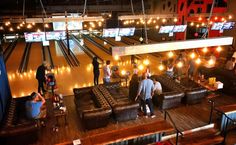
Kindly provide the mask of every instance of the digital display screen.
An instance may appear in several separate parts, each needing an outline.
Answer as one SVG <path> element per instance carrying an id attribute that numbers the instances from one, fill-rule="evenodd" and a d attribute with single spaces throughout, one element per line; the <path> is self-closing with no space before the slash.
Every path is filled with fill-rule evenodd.
<path id="1" fill-rule="evenodd" d="M 120 28 L 119 30 L 119 34 L 117 35 L 122 36 L 133 36 L 135 31 L 135 30 L 134 26 L 133 28 Z"/>
<path id="2" fill-rule="evenodd" d="M 29 33 L 24 33 L 25 41 L 28 42 L 38 42 L 45 41 L 45 33 L 43 32 L 33 32 Z"/>
<path id="3" fill-rule="evenodd" d="M 211 30 L 221 30 L 223 28 L 224 22 L 217 22 L 213 24 L 211 28 Z"/>
<path id="4" fill-rule="evenodd" d="M 223 29 L 225 30 L 229 30 L 233 28 L 235 24 L 235 22 L 226 22 L 225 24 L 224 22 Z"/>
<path id="5" fill-rule="evenodd" d="M 83 28 L 82 21 L 68 21 L 68 30 L 82 30 Z M 53 22 L 53 29 L 56 31 L 65 31 L 66 29 L 66 23 L 64 22 Z M 65 18 L 65 16 L 54 16 L 51 18 Z M 67 16 L 68 18 L 77 17 L 79 16 Z"/>
<path id="6" fill-rule="evenodd" d="M 170 25 L 172 26 L 161 26 L 159 32 L 160 33 L 171 33 L 173 30 L 174 26 Z"/>
<path id="7" fill-rule="evenodd" d="M 111 29 L 103 29 L 103 37 L 114 37 L 118 36 L 119 32 L 119 28 L 113 28 Z"/>
<path id="8" fill-rule="evenodd" d="M 64 31 L 53 31 L 49 32 L 46 32 L 46 36 L 47 40 L 62 40 L 66 39 L 66 32 Z"/>
<path id="9" fill-rule="evenodd" d="M 173 29 L 173 32 L 184 32 L 186 29 L 187 25 L 175 25 Z"/>
<path id="10" fill-rule="evenodd" d="M 27 42 L 40 42 L 48 40 L 62 40 L 66 39 L 66 35 L 65 31 L 53 31 L 49 32 L 46 32 L 46 40 L 45 37 L 45 33 L 43 32 L 38 32 L 24 33 L 26 43 Z"/>

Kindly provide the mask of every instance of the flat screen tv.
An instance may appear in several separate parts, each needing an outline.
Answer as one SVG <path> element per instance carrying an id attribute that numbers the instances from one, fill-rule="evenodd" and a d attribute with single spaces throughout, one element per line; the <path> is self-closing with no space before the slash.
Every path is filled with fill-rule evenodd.
<path id="1" fill-rule="evenodd" d="M 131 28 L 120 28 L 119 30 L 119 34 L 117 35 L 122 36 L 133 36 L 135 31 L 135 28 L 133 27 Z"/>
<path id="2" fill-rule="evenodd" d="M 223 29 L 225 30 L 229 30 L 233 28 L 235 24 L 235 22 L 226 22 L 225 24 L 224 22 Z"/>
<path id="3" fill-rule="evenodd" d="M 171 26 L 161 26 L 159 32 L 160 33 L 171 33 L 173 31 L 174 25 L 169 25 Z"/>
<path id="4" fill-rule="evenodd" d="M 24 35 L 26 43 L 27 42 L 40 42 L 45 40 L 45 33 L 43 32 L 33 32 L 29 33 L 25 32 Z"/>
<path id="5" fill-rule="evenodd" d="M 68 24 L 68 30 L 81 30 L 83 29 L 82 22 L 83 21 L 69 21 Z M 61 31 L 65 31 L 66 29 L 66 23 L 64 22 L 53 22 L 53 27 L 54 31 L 59 31 L 57 30 Z M 51 18 L 65 18 L 65 16 L 54 16 Z M 71 18 L 76 16 L 68 16 L 68 18 Z"/>
<path id="6" fill-rule="evenodd" d="M 217 22 L 213 24 L 211 28 L 211 30 L 221 30 L 223 28 L 224 22 Z"/>
<path id="7" fill-rule="evenodd" d="M 119 28 L 112 28 L 110 29 L 103 29 L 103 37 L 114 37 L 118 36 L 119 30 Z"/>
<path id="8" fill-rule="evenodd" d="M 62 40 L 66 39 L 66 32 L 64 31 L 53 31 L 49 32 L 46 32 L 46 36 L 47 40 Z"/>
<path id="9" fill-rule="evenodd" d="M 187 25 L 175 25 L 173 29 L 173 32 L 184 32 L 186 29 Z"/>

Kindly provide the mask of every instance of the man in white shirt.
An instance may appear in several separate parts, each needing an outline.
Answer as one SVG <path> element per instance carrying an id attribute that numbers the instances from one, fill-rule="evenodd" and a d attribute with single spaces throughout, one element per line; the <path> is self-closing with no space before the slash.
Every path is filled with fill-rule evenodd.
<path id="1" fill-rule="evenodd" d="M 110 60 L 106 61 L 106 64 L 103 68 L 103 73 L 104 75 L 103 80 L 104 84 L 110 83 L 111 72 L 110 67 L 110 61 L 108 61 Z"/>
<path id="2" fill-rule="evenodd" d="M 163 93 L 162 92 L 162 87 L 160 83 L 161 82 L 158 82 L 156 78 L 153 79 L 154 85 L 154 93 L 159 94 Z"/>

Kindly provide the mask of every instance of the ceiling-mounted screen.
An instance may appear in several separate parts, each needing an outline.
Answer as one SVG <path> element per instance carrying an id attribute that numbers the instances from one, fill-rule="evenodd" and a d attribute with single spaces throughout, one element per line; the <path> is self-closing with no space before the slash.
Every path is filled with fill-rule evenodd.
<path id="1" fill-rule="evenodd" d="M 184 32 L 186 29 L 187 25 L 175 25 L 173 29 L 173 32 Z"/>
<path id="2" fill-rule="evenodd" d="M 81 30 L 83 29 L 82 22 L 83 21 L 68 21 L 68 30 Z M 65 31 L 66 29 L 66 23 L 64 22 L 53 22 L 53 28 L 56 32 L 57 30 L 61 31 Z M 65 16 L 52 16 L 52 18 L 65 18 Z M 70 15 L 72 16 L 67 16 L 68 18 L 79 17 L 78 15 Z"/>
<path id="3" fill-rule="evenodd" d="M 112 28 L 110 29 L 103 29 L 103 37 L 114 37 L 118 36 L 119 30 L 119 28 Z"/>
<path id="4" fill-rule="evenodd" d="M 229 30 L 233 28 L 235 24 L 235 22 L 226 22 L 225 24 L 224 22 L 223 29 L 225 30 Z"/>
<path id="5" fill-rule="evenodd" d="M 46 32 L 46 39 L 45 37 L 45 33 L 43 32 L 33 32 L 27 33 L 25 32 L 24 34 L 26 43 L 27 42 L 39 42 L 49 40 L 62 40 L 66 39 L 66 35 L 65 31 L 53 31 L 49 32 Z"/>
<path id="6" fill-rule="evenodd" d="M 46 32 L 46 36 L 47 40 L 62 40 L 66 39 L 66 35 L 65 31 L 53 31 L 49 32 Z"/>
<path id="7" fill-rule="evenodd" d="M 161 26 L 159 32 L 160 33 L 171 33 L 173 31 L 174 25 L 170 25 L 172 26 Z"/>
<path id="8" fill-rule="evenodd" d="M 43 32 L 34 32 L 26 33 L 25 31 L 24 35 L 26 43 L 27 42 L 38 42 L 45 41 L 45 33 Z"/>
<path id="9" fill-rule="evenodd" d="M 224 22 L 217 22 L 213 24 L 211 28 L 211 30 L 221 30 L 223 28 Z"/>
<path id="10" fill-rule="evenodd" d="M 135 28 L 133 27 L 131 28 L 120 28 L 119 30 L 119 34 L 117 35 L 122 36 L 133 36 L 135 31 Z"/>

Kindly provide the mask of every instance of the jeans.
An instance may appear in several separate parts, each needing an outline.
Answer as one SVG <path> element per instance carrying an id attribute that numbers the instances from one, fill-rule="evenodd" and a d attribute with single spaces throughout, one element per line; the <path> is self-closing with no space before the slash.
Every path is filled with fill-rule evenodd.
<path id="1" fill-rule="evenodd" d="M 141 98 L 141 104 L 145 115 L 147 115 L 146 104 L 147 104 L 150 109 L 150 114 L 153 115 L 154 113 L 153 105 L 152 100 L 150 97 L 149 99 L 143 100 Z"/>
<path id="2" fill-rule="evenodd" d="M 106 84 L 110 83 L 110 78 L 103 78 L 103 83 Z"/>
<path id="3" fill-rule="evenodd" d="M 44 89 L 44 85 L 45 81 L 39 80 L 38 81 L 38 93 L 41 93 L 41 89 L 43 94 L 45 92 L 47 91 Z"/>

